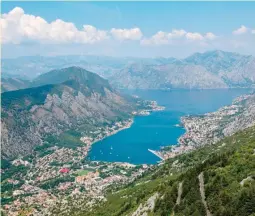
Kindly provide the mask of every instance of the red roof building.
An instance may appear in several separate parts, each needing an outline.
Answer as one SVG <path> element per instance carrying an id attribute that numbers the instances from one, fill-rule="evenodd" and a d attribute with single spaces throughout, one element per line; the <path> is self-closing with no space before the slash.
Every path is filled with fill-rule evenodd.
<path id="1" fill-rule="evenodd" d="M 69 173 L 70 170 L 67 168 L 62 168 L 58 171 L 61 173 Z"/>

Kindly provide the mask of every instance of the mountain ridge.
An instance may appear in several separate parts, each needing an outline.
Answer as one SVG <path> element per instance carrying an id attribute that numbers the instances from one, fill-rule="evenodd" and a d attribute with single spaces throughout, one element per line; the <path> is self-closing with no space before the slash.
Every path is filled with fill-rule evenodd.
<path id="1" fill-rule="evenodd" d="M 19 73 L 34 73 L 33 78 L 37 74 L 44 73 L 59 68 L 67 67 L 74 65 L 92 71 L 109 80 L 111 84 L 119 88 L 142 89 L 157 89 L 180 88 L 192 89 L 223 88 L 250 88 L 255 86 L 255 57 L 248 55 L 241 55 L 241 54 L 217 50 L 215 51 L 209 51 L 202 53 L 196 53 L 187 57 L 182 59 L 171 58 L 133 58 L 129 57 L 123 58 L 95 56 L 70 56 L 48 57 L 44 57 L 44 62 L 35 57 L 27 69 L 29 58 L 21 58 L 23 64 L 18 64 L 19 59 L 13 60 L 3 60 L 3 72 L 14 71 L 19 71 Z"/>
<path id="2" fill-rule="evenodd" d="M 126 119 L 130 117 L 132 112 L 138 108 L 136 104 L 137 100 L 119 93 L 112 88 L 106 80 L 97 75 L 80 68 L 66 68 L 61 73 L 62 77 L 58 80 L 50 80 L 56 84 L 41 85 L 36 87 L 2 93 L 2 151 L 5 158 L 31 153 L 34 147 L 38 145 L 42 145 L 45 135 L 53 135 L 57 136 L 62 133 L 69 130 L 75 130 L 87 134 L 89 130 L 94 130 L 101 125 L 105 124 L 110 124 L 118 119 Z M 50 73 L 50 79 L 56 72 L 55 77 L 59 76 L 59 71 L 55 71 L 54 73 Z M 73 74 L 70 80 L 69 74 Z"/>

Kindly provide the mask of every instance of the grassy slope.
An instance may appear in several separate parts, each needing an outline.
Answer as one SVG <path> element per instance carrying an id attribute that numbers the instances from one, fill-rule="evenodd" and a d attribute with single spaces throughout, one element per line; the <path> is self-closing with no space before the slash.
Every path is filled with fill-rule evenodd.
<path id="1" fill-rule="evenodd" d="M 175 215 L 205 215 L 205 209 L 201 200 L 199 186 L 198 175 L 202 172 L 204 173 L 205 189 L 207 204 L 211 213 L 215 216 L 219 215 L 244 216 L 253 215 L 255 211 L 255 181 L 247 181 L 243 186 L 239 185 L 241 181 L 249 176 L 255 176 L 255 156 L 254 152 L 255 146 L 255 127 L 254 127 L 227 138 L 215 145 L 205 147 L 188 154 L 182 155 L 174 159 L 167 161 L 164 165 L 157 168 L 141 179 L 137 182 L 122 189 L 115 193 L 109 193 L 107 202 L 99 204 L 99 207 L 95 207 L 93 212 L 83 212 L 78 209 L 73 209 L 73 215 L 84 215 L 95 216 L 93 215 L 108 216 L 127 215 L 132 212 L 138 207 L 140 203 L 144 203 L 156 191 L 160 193 L 160 197 L 156 202 L 155 210 L 149 214 L 161 216 L 168 215 L 173 215 L 173 210 Z M 175 206 L 179 182 L 183 182 L 183 191 L 180 205 Z"/>

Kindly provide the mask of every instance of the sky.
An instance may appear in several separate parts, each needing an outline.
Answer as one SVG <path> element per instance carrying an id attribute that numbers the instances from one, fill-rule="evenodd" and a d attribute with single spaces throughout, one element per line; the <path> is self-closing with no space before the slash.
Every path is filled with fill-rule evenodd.
<path id="1" fill-rule="evenodd" d="M 63 55 L 83 55 L 87 54 L 113 56 L 156 57 L 185 57 L 195 52 L 203 52 L 209 50 L 222 50 L 251 55 L 255 55 L 255 2 L 2 2 L 1 21 L 1 30 L 2 58 L 14 58 L 20 56 L 42 55 L 46 56 Z"/>

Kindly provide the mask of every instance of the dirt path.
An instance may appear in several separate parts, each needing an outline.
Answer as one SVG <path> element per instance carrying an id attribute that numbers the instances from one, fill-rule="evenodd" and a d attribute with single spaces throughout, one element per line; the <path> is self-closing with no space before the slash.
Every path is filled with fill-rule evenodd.
<path id="1" fill-rule="evenodd" d="M 182 192 L 183 190 L 183 182 L 181 182 L 179 183 L 178 192 L 178 196 L 176 201 L 176 205 L 180 205 Z"/>
<path id="2" fill-rule="evenodd" d="M 155 202 L 159 195 L 160 194 L 156 193 L 148 199 L 144 204 L 141 203 L 138 208 L 137 208 L 135 212 L 133 212 L 132 216 L 148 216 L 148 212 L 153 210 L 155 206 Z"/>
<path id="3" fill-rule="evenodd" d="M 175 206 L 180 205 L 182 192 L 183 190 L 183 182 L 180 182 L 179 184 L 178 191 L 178 195 L 176 201 L 176 203 L 174 207 L 175 209 Z M 175 214 L 174 210 L 173 213 L 170 215 L 172 216 L 176 215 Z"/>
<path id="4" fill-rule="evenodd" d="M 207 204 L 205 197 L 204 184 L 204 179 L 203 172 L 201 172 L 198 177 L 199 181 L 200 193 L 202 201 L 202 203 L 203 203 L 206 210 L 206 215 L 208 216 L 212 216 L 212 215 L 209 210 Z"/>

